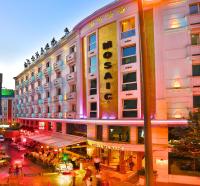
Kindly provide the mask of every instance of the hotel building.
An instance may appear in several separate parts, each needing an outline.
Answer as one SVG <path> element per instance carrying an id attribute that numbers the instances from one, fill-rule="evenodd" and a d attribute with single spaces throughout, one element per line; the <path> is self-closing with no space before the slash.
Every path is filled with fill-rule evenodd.
<path id="1" fill-rule="evenodd" d="M 77 24 L 69 34 L 60 39 L 58 43 L 47 51 L 23 71 L 15 77 L 16 85 L 16 92 L 15 96 L 17 109 L 17 119 L 25 125 L 65 136 L 70 135 L 87 137 L 87 152 L 90 156 L 96 154 L 102 158 L 102 163 L 114 167 L 118 165 L 121 172 L 126 169 L 124 161 L 132 154 L 135 164 L 134 169 L 140 169 L 144 161 L 142 93 L 141 82 L 140 38 L 137 2 L 132 0 L 118 0 L 98 10 Z M 163 175 L 168 175 L 168 127 L 186 126 L 189 112 L 200 105 L 200 5 L 199 0 L 165 0 L 153 6 L 149 5 L 145 6 L 144 18 L 147 37 L 147 46 L 150 52 L 148 58 L 151 68 L 151 80 L 152 132 L 154 167 Z"/>

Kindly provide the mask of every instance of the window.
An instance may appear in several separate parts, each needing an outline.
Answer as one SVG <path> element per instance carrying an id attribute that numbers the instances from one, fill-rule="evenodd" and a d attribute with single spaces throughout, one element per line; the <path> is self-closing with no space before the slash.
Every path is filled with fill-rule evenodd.
<path id="1" fill-rule="evenodd" d="M 96 34 L 95 33 L 91 35 L 89 37 L 89 51 L 96 49 Z"/>
<path id="2" fill-rule="evenodd" d="M 57 72 L 56 74 L 56 78 L 60 78 L 61 76 L 61 72 Z"/>
<path id="3" fill-rule="evenodd" d="M 130 128 L 127 126 L 109 126 L 109 140 L 112 141 L 127 142 L 131 141 L 130 140 Z"/>
<path id="4" fill-rule="evenodd" d="M 144 144 L 144 127 L 138 127 L 138 144 Z"/>
<path id="5" fill-rule="evenodd" d="M 56 61 L 60 61 L 61 59 L 61 55 L 57 55 L 59 56 L 56 56 Z"/>
<path id="6" fill-rule="evenodd" d="M 57 88 L 57 95 L 61 95 L 61 88 Z"/>
<path id="7" fill-rule="evenodd" d="M 38 80 L 38 86 L 42 85 L 41 84 L 40 80 L 39 82 Z"/>
<path id="8" fill-rule="evenodd" d="M 198 33 L 194 33 L 196 34 L 191 34 L 191 44 L 194 45 L 200 45 L 200 34 Z"/>
<path id="9" fill-rule="evenodd" d="M 38 99 L 41 99 L 41 94 L 38 94 Z"/>
<path id="10" fill-rule="evenodd" d="M 41 72 L 41 67 L 38 68 L 38 73 Z"/>
<path id="11" fill-rule="evenodd" d="M 136 62 L 136 46 L 129 46 L 131 47 L 127 47 L 122 49 L 122 63 L 123 65 Z"/>
<path id="12" fill-rule="evenodd" d="M 47 113 L 50 113 L 50 108 L 51 107 L 47 106 Z"/>
<path id="13" fill-rule="evenodd" d="M 47 62 L 46 65 L 47 69 L 50 65 L 50 62 Z"/>
<path id="14" fill-rule="evenodd" d="M 53 129 L 51 122 L 48 122 L 48 131 L 52 131 L 52 127 Z"/>
<path id="15" fill-rule="evenodd" d="M 70 47 L 69 52 L 71 54 L 75 52 L 75 46 L 71 46 L 73 47 Z"/>
<path id="16" fill-rule="evenodd" d="M 132 73 L 128 73 L 123 75 L 123 80 L 122 91 L 137 90 L 136 74 L 136 73 L 137 72 L 130 72 Z"/>
<path id="17" fill-rule="evenodd" d="M 28 80 L 28 76 L 26 76 L 26 80 Z"/>
<path id="18" fill-rule="evenodd" d="M 121 31 L 122 31 L 121 35 L 121 39 L 124 39 L 135 35 L 135 19 L 133 18 L 129 19 L 128 19 L 121 22 Z"/>
<path id="19" fill-rule="evenodd" d="M 34 72 L 31 72 L 31 76 L 34 76 Z"/>
<path id="20" fill-rule="evenodd" d="M 57 107 L 57 112 L 60 113 L 61 111 L 61 106 L 59 104 Z"/>
<path id="21" fill-rule="evenodd" d="M 70 86 L 70 92 L 76 92 L 76 84 L 74 84 Z"/>
<path id="22" fill-rule="evenodd" d="M 92 56 L 89 60 L 90 62 L 89 69 L 89 73 L 95 73 L 97 69 L 97 60 L 96 56 Z"/>
<path id="23" fill-rule="evenodd" d="M 122 116 L 126 118 L 127 117 L 137 117 L 137 100 L 135 99 L 132 99 L 128 100 L 124 100 L 123 103 L 123 111 Z"/>
<path id="24" fill-rule="evenodd" d="M 46 93 L 46 97 L 49 98 L 50 96 L 50 92 L 48 90 Z"/>
<path id="25" fill-rule="evenodd" d="M 197 4 L 192 4 L 189 6 L 190 14 L 196 14 L 200 13 L 200 3 L 195 3 Z"/>
<path id="26" fill-rule="evenodd" d="M 90 95 L 96 95 L 97 93 L 97 80 L 96 79 L 92 79 L 91 81 L 90 79 Z"/>
<path id="27" fill-rule="evenodd" d="M 72 104 L 72 111 L 75 112 L 76 112 L 76 105 L 74 104 Z"/>
<path id="28" fill-rule="evenodd" d="M 46 79 L 46 83 L 49 83 L 50 81 L 50 79 L 47 75 Z"/>
<path id="29" fill-rule="evenodd" d="M 193 96 L 193 108 L 200 108 L 200 95 L 196 96 Z"/>
<path id="30" fill-rule="evenodd" d="M 97 116 L 97 103 L 96 102 L 92 102 L 91 104 L 90 102 L 90 117 L 92 118 L 96 118 Z"/>
<path id="31" fill-rule="evenodd" d="M 62 132 L 62 123 L 56 123 L 56 132 Z"/>
<path id="32" fill-rule="evenodd" d="M 103 135 L 103 126 L 101 125 L 96 125 L 96 139 L 100 141 L 102 141 Z"/>
<path id="33" fill-rule="evenodd" d="M 193 65 L 192 68 L 192 75 L 195 76 L 200 76 L 200 65 Z"/>
<path id="34" fill-rule="evenodd" d="M 68 123 L 66 126 L 66 133 L 69 134 L 73 135 L 86 137 L 87 135 L 87 125 L 83 124 L 72 124 Z"/>
<path id="35" fill-rule="evenodd" d="M 76 67 L 77 66 L 74 65 L 70 66 L 70 73 L 76 72 Z"/>

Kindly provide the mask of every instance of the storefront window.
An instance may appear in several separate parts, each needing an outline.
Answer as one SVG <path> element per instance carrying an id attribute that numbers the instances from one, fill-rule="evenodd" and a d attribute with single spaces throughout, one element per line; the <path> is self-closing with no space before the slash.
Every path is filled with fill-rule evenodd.
<path id="1" fill-rule="evenodd" d="M 52 131 L 52 123 L 50 122 L 48 122 L 48 131 Z"/>
<path id="2" fill-rule="evenodd" d="M 56 132 L 62 132 L 62 123 L 56 123 Z"/>
<path id="3" fill-rule="evenodd" d="M 129 19 L 128 19 L 121 22 L 121 28 L 122 32 L 121 35 L 121 39 L 123 39 L 133 36 L 135 36 L 135 19 L 133 18 Z"/>
<path id="4" fill-rule="evenodd" d="M 122 48 L 122 65 L 133 63 L 137 62 L 136 61 L 136 46 L 132 46 L 128 47 Z"/>
<path id="5" fill-rule="evenodd" d="M 103 126 L 101 125 L 96 125 L 96 139 L 102 141 L 103 130 Z"/>
<path id="6" fill-rule="evenodd" d="M 109 140 L 112 141 L 127 142 L 131 141 L 130 140 L 130 128 L 127 126 L 109 126 Z"/>
<path id="7" fill-rule="evenodd" d="M 90 95 L 96 95 L 97 93 L 97 80 L 96 79 L 92 79 L 91 81 L 90 79 Z"/>
<path id="8" fill-rule="evenodd" d="M 138 144 L 144 144 L 144 127 L 138 127 Z"/>
<path id="9" fill-rule="evenodd" d="M 132 73 L 123 74 L 123 80 L 122 91 L 137 90 L 136 74 L 136 72 L 130 72 Z"/>
<path id="10" fill-rule="evenodd" d="M 87 125 L 81 124 L 67 124 L 66 127 L 67 125 L 66 129 L 66 133 L 69 134 L 73 135 L 86 137 L 87 135 Z"/>
<path id="11" fill-rule="evenodd" d="M 92 56 L 90 59 L 90 62 L 89 73 L 96 73 L 97 65 L 97 60 L 96 56 Z"/>
<path id="12" fill-rule="evenodd" d="M 95 33 L 89 36 L 89 51 L 91 51 L 95 49 L 96 49 L 96 34 Z"/>
<path id="13" fill-rule="evenodd" d="M 123 111 L 122 115 L 124 118 L 127 117 L 137 117 L 137 99 L 131 99 L 127 100 L 123 100 Z"/>

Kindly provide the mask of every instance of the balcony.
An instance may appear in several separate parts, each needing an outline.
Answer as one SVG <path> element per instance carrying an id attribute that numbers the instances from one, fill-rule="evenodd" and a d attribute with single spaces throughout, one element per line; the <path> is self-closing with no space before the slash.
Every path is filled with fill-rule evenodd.
<path id="1" fill-rule="evenodd" d="M 56 78 L 54 81 L 54 85 L 55 87 L 59 87 L 62 86 L 63 79 L 61 78 Z"/>
<path id="2" fill-rule="evenodd" d="M 38 86 L 37 88 L 36 86 L 36 93 L 41 93 L 43 91 L 43 87 L 42 86 Z"/>
<path id="3" fill-rule="evenodd" d="M 71 119 L 75 119 L 76 117 L 76 112 L 72 111 L 67 112 L 65 114 L 65 118 Z"/>
<path id="4" fill-rule="evenodd" d="M 66 63 L 69 64 L 74 64 L 76 59 L 76 53 L 74 52 L 70 54 L 66 57 Z"/>
<path id="5" fill-rule="evenodd" d="M 38 118 L 39 116 L 39 114 L 37 113 L 35 113 L 35 117 Z"/>
<path id="6" fill-rule="evenodd" d="M 43 118 L 47 118 L 48 117 L 48 113 L 43 113 L 42 116 Z"/>
<path id="7" fill-rule="evenodd" d="M 43 116 L 42 113 L 39 113 L 38 116 L 40 118 L 44 117 Z"/>
<path id="8" fill-rule="evenodd" d="M 191 56 L 200 56 L 200 45 L 193 45 L 189 46 L 189 51 Z"/>
<path id="9" fill-rule="evenodd" d="M 192 78 L 191 76 L 191 80 L 192 90 L 194 95 L 200 94 L 200 76 L 193 76 Z"/>
<path id="10" fill-rule="evenodd" d="M 45 68 L 43 72 L 45 76 L 47 76 L 51 75 L 52 69 L 52 67 L 49 67 Z"/>
<path id="11" fill-rule="evenodd" d="M 76 77 L 76 72 L 71 72 L 73 73 L 68 74 L 66 77 L 67 82 L 70 83 L 74 83 L 75 82 L 77 78 Z"/>
<path id="12" fill-rule="evenodd" d="M 69 92 L 71 93 L 67 93 L 66 96 L 66 100 L 70 102 L 75 102 L 76 101 L 77 93 L 75 92 Z"/>
<path id="13" fill-rule="evenodd" d="M 61 60 L 58 61 L 53 64 L 53 66 L 55 71 L 62 71 L 64 68 L 64 62 Z"/>
<path id="14" fill-rule="evenodd" d="M 190 14 L 188 17 L 188 23 L 191 25 L 195 25 L 199 24 L 200 26 L 200 14 Z"/>
<path id="15" fill-rule="evenodd" d="M 42 105 L 44 103 L 42 99 L 39 99 L 38 102 L 39 105 Z"/>
<path id="16" fill-rule="evenodd" d="M 49 96 L 48 98 L 44 98 L 44 103 L 50 103 L 51 102 L 51 98 Z"/>
<path id="17" fill-rule="evenodd" d="M 44 86 L 44 90 L 49 90 L 50 88 L 50 83 L 45 83 Z"/>
<path id="18" fill-rule="evenodd" d="M 53 99 L 54 102 L 63 101 L 63 95 L 56 95 L 58 96 L 54 96 Z"/>
<path id="19" fill-rule="evenodd" d="M 58 112 L 54 113 L 54 118 L 62 118 L 63 116 L 62 112 Z"/>
<path id="20" fill-rule="evenodd" d="M 35 76 L 32 76 L 29 81 L 30 83 L 34 83 L 35 81 Z"/>
<path id="21" fill-rule="evenodd" d="M 43 74 L 44 73 L 40 72 L 36 75 L 36 80 L 41 80 L 43 76 Z"/>

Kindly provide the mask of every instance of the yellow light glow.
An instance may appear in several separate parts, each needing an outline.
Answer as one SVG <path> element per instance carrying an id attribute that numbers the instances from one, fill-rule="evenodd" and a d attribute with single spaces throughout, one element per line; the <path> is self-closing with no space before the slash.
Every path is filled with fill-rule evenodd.
<path id="1" fill-rule="evenodd" d="M 180 82 L 176 80 L 175 82 L 174 80 L 173 87 L 176 88 L 180 88 L 181 87 Z"/>

